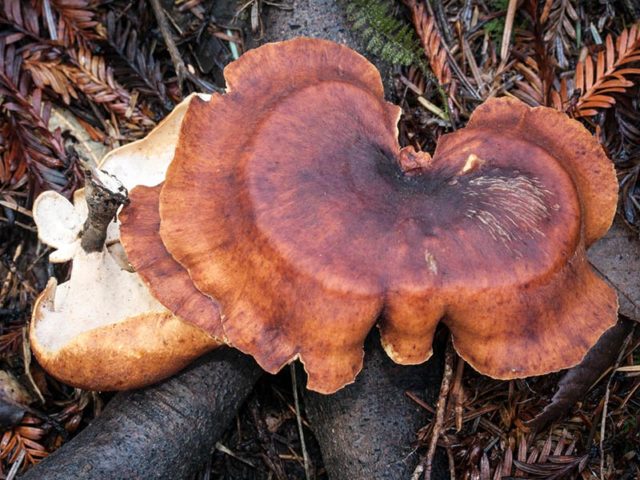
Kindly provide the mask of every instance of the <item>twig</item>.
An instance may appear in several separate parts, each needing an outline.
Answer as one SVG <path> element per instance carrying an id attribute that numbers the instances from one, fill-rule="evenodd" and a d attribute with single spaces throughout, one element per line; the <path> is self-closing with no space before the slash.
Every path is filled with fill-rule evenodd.
<path id="1" fill-rule="evenodd" d="M 456 473 L 455 468 L 456 464 L 450 440 L 445 436 L 442 437 L 444 442 L 448 460 L 449 472 L 450 480 L 456 480 Z M 460 357 L 460 361 L 464 362 Z"/>
<path id="2" fill-rule="evenodd" d="M 12 465 L 7 475 L 6 480 L 13 480 L 17 474 L 23 462 L 26 455 L 26 450 L 23 449 L 20 453 L 18 457 Z"/>
<path id="3" fill-rule="evenodd" d="M 299 434 L 304 464 L 305 476 L 306 480 L 311 480 L 312 476 L 311 474 L 310 461 L 306 447 L 301 414 L 300 411 L 300 407 L 296 371 L 293 362 L 290 366 L 295 409 L 296 416 Z"/>
<path id="4" fill-rule="evenodd" d="M 49 0 L 44 0 L 42 5 L 43 7 L 43 13 L 45 18 L 45 22 L 47 26 L 49 32 L 50 38 L 53 42 L 58 40 L 57 31 L 55 22 L 53 18 L 50 2 Z"/>
<path id="5" fill-rule="evenodd" d="M 465 362 L 460 356 L 457 362 L 454 383 L 451 392 L 451 396 L 454 406 L 456 431 L 458 432 L 462 429 L 463 421 L 463 404 L 465 395 L 462 383 Z"/>
<path id="6" fill-rule="evenodd" d="M 254 469 L 257 467 L 254 464 L 247 460 L 239 456 L 223 444 L 220 442 L 215 443 L 215 449 L 227 455 L 228 455 L 242 463 Z"/>
<path id="7" fill-rule="evenodd" d="M 606 422 L 611 384 L 616 371 L 625 356 L 628 346 L 631 341 L 633 334 L 631 331 L 625 340 L 622 346 L 611 375 L 608 380 L 607 383 L 603 405 L 602 413 L 602 417 L 600 429 L 599 449 L 600 459 L 600 480 L 604 480 L 604 439 L 606 432 Z"/>
<path id="8" fill-rule="evenodd" d="M 400 81 L 404 84 L 417 95 L 417 99 L 419 103 L 429 111 L 433 113 L 439 117 L 443 120 L 449 122 L 450 119 L 446 111 L 442 110 L 434 104 L 428 101 L 423 95 L 424 92 L 408 79 L 404 75 L 400 75 Z M 437 84 L 437 80 L 434 78 L 435 83 Z M 446 106 L 446 101 L 442 104 Z"/>
<path id="9" fill-rule="evenodd" d="M 451 385 L 451 381 L 453 376 L 453 367 L 454 353 L 450 337 L 446 347 L 444 371 L 434 421 L 429 444 L 427 452 L 418 465 L 411 476 L 411 480 L 419 480 L 424 473 L 424 480 L 431 480 L 431 476 L 433 465 L 433 461 L 435 454 L 437 445 L 444 423 L 447 401 Z"/>
<path id="10" fill-rule="evenodd" d="M 413 392 L 409 391 L 405 391 L 405 395 L 413 401 L 419 406 L 432 414 L 435 414 L 435 410 L 425 402 L 414 394 Z"/>
<path id="11" fill-rule="evenodd" d="M 253 418 L 256 429 L 258 439 L 262 447 L 263 453 L 261 456 L 265 464 L 277 480 L 286 480 L 287 478 L 285 471 L 280 458 L 275 448 L 273 440 L 269 433 L 264 420 L 261 415 L 261 407 L 258 399 L 252 399 L 249 403 L 249 410 Z"/>
<path id="12" fill-rule="evenodd" d="M 31 370 L 31 349 L 28 335 L 27 334 L 27 328 L 23 326 L 22 331 L 22 343 L 24 367 L 25 374 L 38 397 L 41 405 L 45 405 L 45 399 L 35 380 L 32 375 Z"/>
<path id="13" fill-rule="evenodd" d="M 188 72 L 185 64 L 181 56 L 170 31 L 168 22 L 159 0 L 150 0 L 161 34 L 164 40 L 176 72 L 178 79 L 178 86 L 181 92 L 182 90 L 183 84 Z"/>
<path id="14" fill-rule="evenodd" d="M 94 168 L 86 168 L 85 173 L 85 195 L 89 212 L 83 228 L 81 243 L 82 248 L 88 253 L 101 251 L 104 245 L 108 226 L 115 216 L 120 206 L 128 203 L 128 192 L 120 182 L 113 176 Z"/>
<path id="15" fill-rule="evenodd" d="M 457 63 L 455 57 L 447 45 L 444 42 L 442 45 L 446 52 L 449 60 L 449 65 L 453 72 L 474 100 L 478 101 L 482 101 L 483 99 L 479 92 L 473 87 Z"/>
<path id="16" fill-rule="evenodd" d="M 500 55 L 502 62 L 506 62 L 509 52 L 511 38 L 518 0 L 509 0 L 507 12 L 505 20 L 505 25 L 502 40 L 501 47 L 501 51 Z"/>
<path id="17" fill-rule="evenodd" d="M 429 10 L 436 20 L 440 32 L 444 38 L 445 42 L 449 44 L 453 43 L 453 35 L 448 22 L 446 15 L 444 11 L 443 2 L 440 0 L 435 1 L 431 0 L 427 4 Z"/>

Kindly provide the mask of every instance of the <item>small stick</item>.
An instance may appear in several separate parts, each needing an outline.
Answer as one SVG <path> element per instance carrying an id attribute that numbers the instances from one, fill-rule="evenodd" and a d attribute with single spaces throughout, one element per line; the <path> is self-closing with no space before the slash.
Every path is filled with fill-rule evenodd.
<path id="1" fill-rule="evenodd" d="M 424 480 L 431 480 L 431 476 L 433 468 L 433 462 L 438 441 L 444 424 L 444 420 L 449 392 L 453 375 L 453 369 L 454 353 L 450 337 L 446 349 L 444 371 L 438 400 L 436 410 L 429 446 L 426 454 L 416 468 L 411 476 L 411 480 L 419 480 L 420 476 L 424 473 Z"/>
<path id="2" fill-rule="evenodd" d="M 509 0 L 507 12 L 505 20 L 505 25 L 502 40 L 501 50 L 500 55 L 502 62 L 506 62 L 509 52 L 510 43 L 517 6 L 518 0 Z"/>
<path id="3" fill-rule="evenodd" d="M 254 469 L 257 467 L 252 463 L 236 454 L 231 450 L 220 442 L 215 443 L 215 449 L 227 455 L 228 455 L 242 463 Z"/>
<path id="4" fill-rule="evenodd" d="M 304 463 L 305 476 L 306 480 L 311 480 L 312 476 L 311 473 L 310 462 L 308 454 L 304 435 L 302 419 L 300 411 L 300 407 L 296 373 L 295 368 L 295 364 L 291 363 L 290 368 L 294 400 L 295 410 L 302 452 Z"/>
<path id="5" fill-rule="evenodd" d="M 105 242 L 107 229 L 121 205 L 128 203 L 128 193 L 125 187 L 115 177 L 95 168 L 85 168 L 85 196 L 89 212 L 82 231 L 81 247 L 88 253 L 97 252 L 102 250 Z"/>
<path id="6" fill-rule="evenodd" d="M 445 447 L 447 455 L 449 467 L 449 472 L 450 480 L 456 480 L 455 460 L 450 441 L 446 436 L 443 436 L 443 440 L 445 440 Z"/>
<path id="7" fill-rule="evenodd" d="M 23 462 L 26 455 L 26 450 L 23 449 L 16 460 L 12 465 L 10 470 L 6 478 L 8 480 L 14 480 Z"/>
<path id="8" fill-rule="evenodd" d="M 451 392 L 451 397 L 454 404 L 455 419 L 456 431 L 458 432 L 462 429 L 463 421 L 463 406 L 465 394 L 462 382 L 465 362 L 461 357 L 458 357 L 454 382 Z"/>
<path id="9" fill-rule="evenodd" d="M 187 74 L 187 69 L 185 64 L 174 41 L 170 31 L 168 22 L 159 0 L 150 0 L 160 31 L 168 50 L 178 78 L 178 85 L 181 92 L 182 90 L 183 84 Z"/>
<path id="10" fill-rule="evenodd" d="M 610 396 L 610 387 L 616 370 L 620 365 L 625 355 L 626 350 L 633 336 L 633 332 L 631 332 L 625 340 L 621 348 L 612 373 L 607 382 L 604 401 L 603 405 L 599 444 L 600 462 L 600 479 L 604 480 L 604 439 L 606 432 L 606 423 L 608 408 L 608 404 Z"/>
<path id="11" fill-rule="evenodd" d="M 443 2 L 441 1 L 434 1 L 432 0 L 426 3 L 429 10 L 430 15 L 434 16 L 436 20 L 439 31 L 447 44 L 453 43 L 453 35 L 448 22 L 444 9 Z"/>
<path id="12" fill-rule="evenodd" d="M 278 480 L 286 480 L 287 477 L 284 468 L 275 448 L 273 440 L 269 434 L 264 420 L 261 415 L 261 406 L 258 400 L 254 398 L 249 402 L 249 409 L 254 421 L 258 438 L 263 450 L 262 458 L 264 462 L 273 475 Z"/>

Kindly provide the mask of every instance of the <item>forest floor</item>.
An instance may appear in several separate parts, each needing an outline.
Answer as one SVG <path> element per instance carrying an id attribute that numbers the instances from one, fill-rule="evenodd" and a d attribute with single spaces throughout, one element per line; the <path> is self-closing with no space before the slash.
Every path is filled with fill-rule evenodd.
<path id="1" fill-rule="evenodd" d="M 617 168 L 621 188 L 617 226 L 638 245 L 640 228 L 640 32 L 640 9 L 631 1 L 526 0 L 519 2 L 505 0 L 429 2 L 378 0 L 272 2 L 265 0 L 228 1 L 184 0 L 162 2 L 184 71 L 170 55 L 149 2 L 73 0 L 0 0 L 0 361 L 0 478 L 12 478 L 55 450 L 99 414 L 112 395 L 74 389 L 49 377 L 31 356 L 26 331 L 33 302 L 51 274 L 64 281 L 70 266 L 48 263 L 49 250 L 38 241 L 30 209 L 37 194 L 51 188 L 69 197 L 83 184 L 79 160 L 97 161 L 109 150 L 143 137 L 188 93 L 220 91 L 224 86 L 223 67 L 246 50 L 267 41 L 282 40 L 302 33 L 347 43 L 372 59 L 383 73 L 387 97 L 403 107 L 399 143 L 432 152 L 441 135 L 464 126 L 474 108 L 489 97 L 510 95 L 531 104 L 555 107 L 580 121 L 598 138 Z M 618 287 L 630 305 L 625 312 L 625 334 L 596 378 L 579 370 L 514 381 L 499 381 L 484 377 L 456 359 L 454 383 L 439 444 L 454 462 L 456 479 L 535 478 L 640 479 L 640 338 L 636 328 L 640 282 Z M 274 479 L 271 465 L 280 464 L 288 479 L 305 479 L 289 369 L 260 381 L 227 433 L 216 445 L 197 479 Z M 310 428 L 303 429 L 315 479 L 326 478 L 320 453 Z M 423 453 L 431 435 L 431 422 L 416 433 L 415 448 Z M 397 401 L 413 401 L 432 414 L 435 408 L 417 392 Z M 563 378 L 561 394 L 578 399 L 569 409 L 553 399 Z M 551 404 L 548 422 L 529 423 Z M 637 266 L 621 265 L 632 278 L 640 278 Z"/>

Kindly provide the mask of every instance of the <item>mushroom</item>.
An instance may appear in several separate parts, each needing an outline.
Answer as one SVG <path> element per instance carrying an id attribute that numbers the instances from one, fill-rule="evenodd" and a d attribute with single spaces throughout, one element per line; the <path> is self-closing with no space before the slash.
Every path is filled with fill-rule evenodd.
<path id="1" fill-rule="evenodd" d="M 181 318 L 229 340 L 271 372 L 300 357 L 309 375 L 308 388 L 327 394 L 352 381 L 362 365 L 362 342 L 377 321 L 386 353 L 399 364 L 421 363 L 430 355 L 432 335 L 440 319 L 451 329 L 457 350 L 481 372 L 503 379 L 561 369 L 580 359 L 587 349 L 615 320 L 616 296 L 591 270 L 584 257 L 585 249 L 606 231 L 614 213 L 617 187 L 612 167 L 595 141 L 580 124 L 546 108 L 533 109 L 508 99 L 491 100 L 477 109 L 467 128 L 442 138 L 434 157 L 396 144 L 398 108 L 383 101 L 379 74 L 366 60 L 344 47 L 320 40 L 300 39 L 259 48 L 227 67 L 228 94 L 193 100 L 166 122 L 173 130 L 156 130 L 154 144 L 134 143 L 113 159 L 127 187 L 132 189 L 132 204 L 121 213 L 123 242 L 139 278 L 160 301 L 180 312 Z M 399 409 L 391 394 L 380 396 L 380 384 L 397 393 L 397 378 L 388 365 L 361 376 L 357 385 L 334 396 L 312 396 L 308 408 L 347 416 L 334 424 L 351 429 L 353 416 L 367 426 L 370 413 L 383 411 L 396 427 Z M 355 479 L 381 474 L 377 463 L 406 459 L 393 454 L 378 455 L 385 440 L 371 433 L 376 442 Z M 355 428 L 335 445 L 334 452 L 349 441 L 362 451 L 362 428 Z M 135 160 L 158 174 L 150 181 L 129 170 Z M 222 309 L 222 321 L 209 314 L 198 317 L 196 305 Z M 176 143 L 177 151 L 163 187 L 164 167 L 172 160 Z M 233 362 L 221 369 L 233 379 Z M 163 405 L 167 394 L 161 392 L 153 401 Z M 366 368 L 381 362 L 375 355 Z M 161 243 L 155 235 L 160 219 Z"/>
<path id="2" fill-rule="evenodd" d="M 71 385 L 92 390 L 123 390 L 149 385 L 173 374 L 204 353 L 220 345 L 215 329 L 204 330 L 184 320 L 161 304 L 149 291 L 138 274 L 131 271 L 120 244 L 117 224 L 111 221 L 113 214 L 91 216 L 86 200 L 92 200 L 90 187 L 89 199 L 85 198 L 86 189 L 76 192 L 73 205 L 61 195 L 51 191 L 42 193 L 35 202 L 33 210 L 40 240 L 56 249 L 50 256 L 52 263 L 73 260 L 71 278 L 60 286 L 52 277 L 34 305 L 30 334 L 32 349 L 39 362 L 50 374 Z M 179 107 L 144 140 L 124 147 L 106 157 L 103 167 L 119 171 L 129 187 L 138 183 L 152 184 L 159 178 L 171 157 L 171 152 L 164 148 L 164 157 L 149 144 L 159 148 L 158 139 L 168 140 L 175 129 L 174 122 L 180 123 L 186 103 Z M 103 187 L 107 196 L 123 188 L 114 176 L 94 169 L 95 181 Z M 215 317 L 219 321 L 219 314 L 213 303 L 211 309 L 201 312 Z M 88 226 L 95 229 L 95 245 L 90 246 Z M 147 169 L 148 175 L 139 171 L 140 167 Z"/>
<path id="3" fill-rule="evenodd" d="M 158 233 L 160 222 L 158 206 L 161 186 L 152 187 L 138 186 L 130 193 L 130 204 L 119 214 L 121 241 L 128 258 L 137 273 L 145 283 L 154 297 L 181 319 L 199 327 L 214 337 L 222 339 L 224 335 L 220 318 L 220 312 L 217 303 L 196 289 L 186 270 L 169 255 L 164 246 Z"/>
<path id="4" fill-rule="evenodd" d="M 171 314 L 154 298 L 138 274 L 132 272 L 120 243 L 120 233 L 116 222 L 109 223 L 105 249 L 88 255 L 81 246 L 81 234 L 88 211 L 83 191 L 74 194 L 74 205 L 53 192 L 46 192 L 35 202 L 34 211 L 41 239 L 56 248 L 51 258 L 61 262 L 73 259 L 73 269 L 70 281 L 57 287 L 54 278 L 40 297 L 34 310 L 41 313 L 34 314 L 30 332 L 34 353 L 51 374 L 70 384 L 93 389 L 135 388 L 167 376 L 200 354 L 217 346 L 219 342 L 205 331 Z M 210 447 L 226 430 L 262 372 L 252 359 L 233 350 L 219 348 L 171 378 L 135 392 L 122 392 L 110 400 L 103 413 L 78 435 L 28 472 L 24 478 L 84 478 L 98 476 L 102 478 L 186 478 L 193 475 L 210 454 Z M 136 185 L 154 185 L 163 180 L 165 169 L 171 159 L 183 113 L 193 97 L 188 97 L 145 139 L 114 150 L 102 161 L 101 168 L 119 176 L 135 198 Z M 117 318 L 126 308 L 119 305 L 133 300 L 143 314 L 127 320 Z M 54 342 L 61 337 L 59 329 L 68 330 L 68 341 L 55 351 L 39 342 Z M 90 309 L 101 310 L 112 318 L 97 318 L 99 325 L 94 328 L 88 324 L 97 317 Z"/>
<path id="5" fill-rule="evenodd" d="M 231 344 L 251 356 L 271 373 L 300 358 L 308 374 L 308 389 L 331 394 L 353 380 L 362 366 L 364 338 L 377 321 L 386 353 L 399 364 L 417 364 L 429 359 L 434 331 L 441 320 L 450 329 L 457 352 L 481 373 L 503 379 L 538 375 L 573 366 L 616 320 L 617 295 L 591 270 L 584 250 L 606 232 L 616 208 L 617 184 L 613 166 L 587 129 L 559 112 L 543 107 L 531 108 L 514 99 L 490 99 L 477 109 L 466 128 L 442 137 L 433 156 L 397 144 L 397 128 L 401 108 L 385 102 L 379 73 L 363 56 L 332 42 L 302 38 L 258 47 L 226 68 L 227 93 L 205 100 L 194 98 L 185 114 L 176 150 L 160 194 L 160 235 L 167 250 L 189 273 L 197 289 L 220 303 L 224 333 Z"/>
<path id="6" fill-rule="evenodd" d="M 51 375 L 68 384 L 89 390 L 125 390 L 149 385 L 167 377 L 182 369 L 197 357 L 217 346 L 216 340 L 198 328 L 184 322 L 165 308 L 151 296 L 136 274 L 124 271 L 107 251 L 87 253 L 81 248 L 73 259 L 73 269 L 70 280 L 59 285 L 53 276 L 35 303 L 30 334 L 31 347 L 38 361 Z"/>

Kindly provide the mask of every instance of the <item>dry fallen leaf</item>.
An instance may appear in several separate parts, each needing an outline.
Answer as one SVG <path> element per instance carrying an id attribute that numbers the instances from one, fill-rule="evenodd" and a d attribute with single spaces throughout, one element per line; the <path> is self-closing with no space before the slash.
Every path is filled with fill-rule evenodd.
<path id="1" fill-rule="evenodd" d="M 640 322 L 640 239 L 637 234 L 627 227 L 622 220 L 617 219 L 609 232 L 589 250 L 589 259 L 594 266 L 617 291 L 620 305 L 620 314 Z M 617 325 L 606 332 L 589 352 L 581 363 L 566 372 L 558 384 L 558 389 L 550 403 L 544 410 L 529 422 L 529 426 L 542 427 L 559 418 L 585 394 L 591 386 L 613 362 L 618 354 L 621 346 L 630 329 L 630 322 L 619 321 Z"/>
<path id="2" fill-rule="evenodd" d="M 553 421 L 558 419 L 586 393 L 606 369 L 612 365 L 619 354 L 622 345 L 630 330 L 633 323 L 629 321 L 620 320 L 616 325 L 607 331 L 587 354 L 581 363 L 566 372 L 558 384 L 558 388 L 551 401 L 537 416 L 526 424 L 535 428 L 541 428 Z"/>
<path id="3" fill-rule="evenodd" d="M 10 373 L 0 369 L 0 428 L 5 428 L 13 426 L 19 423 L 28 409 L 28 406 L 33 400 L 31 396 L 15 377 Z"/>
<path id="4" fill-rule="evenodd" d="M 591 247 L 588 253 L 589 259 L 593 265 L 617 291 L 620 305 L 620 314 L 640 322 L 640 239 L 637 234 L 625 225 L 622 220 L 616 219 L 610 231 L 600 240 Z"/>

